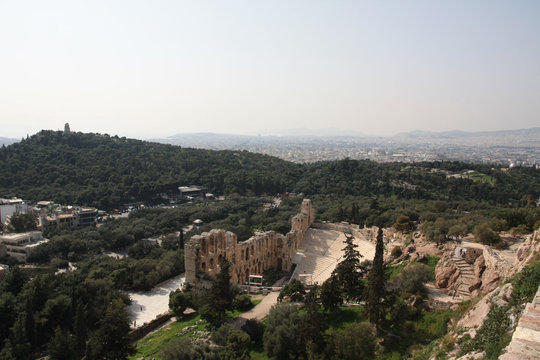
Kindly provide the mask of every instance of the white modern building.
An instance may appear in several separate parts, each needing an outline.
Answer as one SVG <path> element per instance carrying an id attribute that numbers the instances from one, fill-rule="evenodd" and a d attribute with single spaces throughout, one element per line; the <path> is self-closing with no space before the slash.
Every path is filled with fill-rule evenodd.
<path id="1" fill-rule="evenodd" d="M 22 199 L 15 198 L 9 199 L 0 199 L 0 223 L 5 224 L 7 216 L 8 218 L 15 214 L 25 213 L 30 211 L 30 206 L 24 203 Z"/>
<path id="2" fill-rule="evenodd" d="M 43 238 L 41 231 L 31 231 L 31 232 L 8 234 L 0 236 L 0 243 L 4 244 L 7 251 L 7 255 L 16 259 L 20 262 L 25 262 L 27 257 L 35 247 L 47 242 L 48 240 Z"/>

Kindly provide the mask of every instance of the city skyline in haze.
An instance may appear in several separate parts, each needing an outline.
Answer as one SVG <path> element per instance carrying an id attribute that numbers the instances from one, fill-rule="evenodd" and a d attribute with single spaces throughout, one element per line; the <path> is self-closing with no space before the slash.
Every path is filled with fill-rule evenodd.
<path id="1" fill-rule="evenodd" d="M 277 134 L 284 129 L 342 129 L 367 135 L 388 135 L 415 130 L 434 131 L 486 131 L 531 128 L 540 126 L 540 3 L 536 1 L 376 2 L 336 1 L 236 1 L 220 2 L 156 1 L 113 1 L 77 2 L 1 1 L 0 6 L 0 120 L 2 137 L 18 138 L 45 129 L 62 129 L 67 121 L 74 131 L 95 132 L 145 139 L 198 132 L 257 135 Z"/>

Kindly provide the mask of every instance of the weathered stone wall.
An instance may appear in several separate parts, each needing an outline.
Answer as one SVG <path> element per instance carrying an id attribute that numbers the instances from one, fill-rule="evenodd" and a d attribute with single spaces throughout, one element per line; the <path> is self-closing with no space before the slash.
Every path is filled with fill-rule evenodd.
<path id="1" fill-rule="evenodd" d="M 335 231 L 347 233 L 353 234 L 352 235 L 357 238 L 364 238 L 368 241 L 376 242 L 376 239 L 378 231 L 378 227 L 374 226 L 370 227 L 361 227 L 356 224 L 351 224 L 344 222 L 340 223 L 314 223 L 313 226 L 315 228 Z M 398 237 L 399 234 L 390 228 L 383 228 L 383 238 L 385 242 L 390 241 Z"/>
<path id="2" fill-rule="evenodd" d="M 203 234 L 194 236 L 185 245 L 184 250 L 186 274 L 186 282 L 193 284 L 197 282 L 202 273 L 214 278 L 219 271 L 219 263 L 221 258 L 225 258 L 231 262 L 231 276 L 233 281 L 242 284 L 248 283 L 249 274 L 261 274 L 265 270 L 272 268 L 290 271 L 292 266 L 292 260 L 308 228 L 314 223 L 314 212 L 310 200 L 304 198 L 301 208 L 301 212 L 292 219 L 292 227 L 290 232 L 284 235 L 271 231 L 254 236 L 244 242 L 238 243 L 236 235 L 225 230 L 215 229 Z"/>
<path id="3" fill-rule="evenodd" d="M 173 315 L 168 312 L 159 315 L 154 319 L 148 323 L 145 323 L 141 326 L 134 329 L 129 332 L 129 338 L 131 342 L 135 342 L 135 341 L 139 340 L 171 319 Z"/>

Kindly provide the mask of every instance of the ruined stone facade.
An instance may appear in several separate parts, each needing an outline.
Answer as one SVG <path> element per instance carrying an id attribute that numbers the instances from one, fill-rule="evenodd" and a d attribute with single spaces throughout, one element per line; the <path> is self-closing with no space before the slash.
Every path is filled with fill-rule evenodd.
<path id="1" fill-rule="evenodd" d="M 310 200 L 304 198 L 301 208 L 301 212 L 293 218 L 291 231 L 284 235 L 272 231 L 259 234 L 243 242 L 238 243 L 236 234 L 220 229 L 215 229 L 200 235 L 193 236 L 185 245 L 184 249 L 186 282 L 194 285 L 205 273 L 214 279 L 219 270 L 219 263 L 221 258 L 225 258 L 231 262 L 231 275 L 232 281 L 242 284 L 248 283 L 249 275 L 260 275 L 266 269 L 280 269 L 286 271 L 290 271 L 292 267 L 292 260 L 307 230 L 314 223 L 314 212 Z"/>

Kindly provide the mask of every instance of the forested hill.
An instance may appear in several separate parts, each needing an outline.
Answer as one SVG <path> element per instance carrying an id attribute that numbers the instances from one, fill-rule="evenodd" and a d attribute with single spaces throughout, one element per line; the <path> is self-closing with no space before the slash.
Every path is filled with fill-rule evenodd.
<path id="1" fill-rule="evenodd" d="M 136 201 L 150 201 L 159 193 L 176 190 L 177 186 L 195 184 L 207 186 L 214 194 L 272 194 L 289 191 L 302 192 L 307 195 L 316 194 L 383 196 L 396 196 L 405 198 L 489 201 L 505 205 L 510 201 L 535 201 L 540 195 L 540 172 L 532 168 L 516 168 L 506 171 L 491 165 L 475 165 L 457 162 L 407 164 L 403 163 L 376 163 L 371 161 L 341 160 L 302 165 L 291 163 L 274 157 L 242 151 L 218 151 L 193 149 L 97 134 L 69 133 L 54 131 L 43 131 L 18 143 L 0 148 L 0 197 L 18 196 L 31 201 L 48 200 L 69 204 L 91 205 L 104 209 L 117 207 L 124 203 Z M 476 170 L 475 174 L 460 176 L 467 170 Z"/>
<path id="2" fill-rule="evenodd" d="M 267 193 L 272 194 L 285 189 L 291 189 L 302 174 L 300 166 L 270 156 L 239 151 L 216 151 L 193 149 L 97 134 L 67 133 L 56 131 L 43 131 L 18 143 L 3 147 L 0 154 L 0 196 L 19 196 L 32 201 L 51 200 L 62 203 L 93 205 L 106 210 L 127 202 L 151 200 L 158 193 L 176 190 L 178 186 L 194 184 L 205 185 L 215 194 L 245 193 L 252 190 L 255 194 Z"/>

